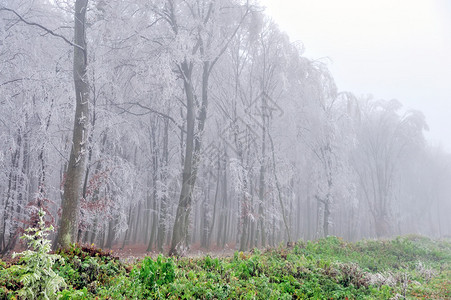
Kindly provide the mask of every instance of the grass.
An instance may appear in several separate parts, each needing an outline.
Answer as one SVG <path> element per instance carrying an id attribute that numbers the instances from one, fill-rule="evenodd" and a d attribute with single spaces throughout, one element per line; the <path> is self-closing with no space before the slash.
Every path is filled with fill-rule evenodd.
<path id="1" fill-rule="evenodd" d="M 449 240 L 438 241 L 418 236 L 407 236 L 384 241 L 366 240 L 355 243 L 349 243 L 335 237 L 330 237 L 316 241 L 296 243 L 292 248 L 281 247 L 263 250 L 254 249 L 250 252 L 235 252 L 234 257 L 216 258 L 208 256 L 201 258 L 168 258 L 161 255 L 153 259 L 148 257 L 131 264 L 125 264 L 111 254 L 91 246 L 85 247 L 73 246 L 70 250 L 57 253 L 63 258 L 54 265 L 54 270 L 65 279 L 67 287 L 59 293 L 60 299 L 429 299 L 451 299 L 451 244 Z M 20 279 L 9 271 L 9 265 L 0 261 L 0 299 L 13 299 L 21 286 Z"/>

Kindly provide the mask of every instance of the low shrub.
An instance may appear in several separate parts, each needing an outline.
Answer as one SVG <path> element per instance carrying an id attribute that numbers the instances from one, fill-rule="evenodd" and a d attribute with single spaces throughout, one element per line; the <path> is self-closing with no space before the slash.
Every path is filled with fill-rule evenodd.
<path id="1" fill-rule="evenodd" d="M 236 252 L 233 257 L 215 258 L 208 256 L 201 258 L 168 258 L 160 255 L 156 258 L 147 257 L 131 265 L 123 264 L 109 252 L 105 252 L 92 246 L 83 246 L 75 245 L 66 251 L 57 252 L 65 261 L 58 260 L 53 267 L 55 272 L 66 280 L 67 289 L 58 293 L 59 299 L 273 299 L 393 299 L 402 297 L 416 299 L 430 298 L 437 299 L 449 299 L 451 295 L 451 248 L 447 242 L 439 242 L 417 237 L 403 237 L 389 241 L 363 241 L 356 243 L 348 243 L 338 238 L 330 237 L 318 241 L 300 242 L 289 248 L 281 247 L 266 250 L 262 252 L 256 249 L 248 253 Z M 8 272 L 4 278 L 5 267 L 0 262 L 0 283 L 10 280 L 9 286 L 0 290 L 0 299 L 7 299 L 6 294 L 11 289 L 19 290 L 24 286 L 15 274 Z M 400 257 L 404 250 L 407 257 Z"/>
<path id="2" fill-rule="evenodd" d="M 60 255 L 50 254 L 51 248 L 51 242 L 47 238 L 49 232 L 53 231 L 53 226 L 45 227 L 45 223 L 44 219 L 45 213 L 42 209 L 38 211 L 39 220 L 36 228 L 32 227 L 25 230 L 25 234 L 20 239 L 26 239 L 29 249 L 21 253 L 13 254 L 13 258 L 20 255 L 19 263 L 10 267 L 11 268 L 1 270 L 1 277 L 0 282 L 5 282 L 5 285 L 0 292 L 0 296 L 7 298 L 15 294 L 22 299 L 57 299 L 57 293 L 61 288 L 66 286 L 64 279 L 55 272 L 52 267 L 57 260 L 61 259 Z"/>

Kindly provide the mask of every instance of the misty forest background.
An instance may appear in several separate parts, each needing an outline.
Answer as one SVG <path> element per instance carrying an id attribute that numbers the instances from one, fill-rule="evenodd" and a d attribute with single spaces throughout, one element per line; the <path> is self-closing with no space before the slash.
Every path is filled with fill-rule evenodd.
<path id="1" fill-rule="evenodd" d="M 233 248 L 242 250 L 331 235 L 351 240 L 416 233 L 433 237 L 451 236 L 451 154 L 425 141 L 426 120 L 421 112 L 405 109 L 398 100 L 382 100 L 338 90 L 325 62 L 304 57 L 302 42 L 292 42 L 265 13 L 258 2 L 238 0 L 75 0 L 0 0 L 0 253 L 7 254 L 17 245 L 22 228 L 34 224 L 39 206 L 47 211 L 47 221 L 57 225 L 56 243 L 62 246 L 70 242 L 92 243 L 105 248 L 145 245 L 148 250 L 184 255 L 192 246 L 207 249 Z"/>

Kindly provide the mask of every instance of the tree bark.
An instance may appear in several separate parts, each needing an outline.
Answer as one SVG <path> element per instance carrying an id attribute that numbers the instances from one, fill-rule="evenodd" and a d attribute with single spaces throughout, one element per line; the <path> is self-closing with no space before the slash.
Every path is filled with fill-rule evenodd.
<path id="1" fill-rule="evenodd" d="M 282 217 L 286 232 L 288 240 L 288 243 L 291 243 L 292 241 L 290 226 L 288 219 L 286 215 L 285 205 L 284 205 L 282 197 L 282 193 L 279 180 L 277 175 L 277 171 L 275 158 L 275 154 L 274 143 L 272 137 L 268 131 L 268 135 L 270 142 L 272 154 L 272 158 L 274 177 L 276 185 L 278 199 L 281 207 Z"/>
<path id="2" fill-rule="evenodd" d="M 76 0 L 75 4 L 74 21 L 74 51 L 73 72 L 76 100 L 76 107 L 71 151 L 64 184 L 64 192 L 62 202 L 62 213 L 57 240 L 57 247 L 68 248 L 71 243 L 75 242 L 78 233 L 79 211 L 81 189 L 85 167 L 87 132 L 87 126 L 89 119 L 88 103 L 89 89 L 87 74 L 87 48 L 85 26 L 86 28 L 86 15 L 88 0 Z"/>
<path id="3" fill-rule="evenodd" d="M 169 151 L 168 147 L 169 141 L 169 122 L 166 118 L 164 121 L 163 153 L 162 156 L 162 169 L 160 173 L 160 179 L 163 185 L 163 195 L 161 199 L 158 223 L 157 244 L 158 251 L 162 252 L 167 229 L 166 226 L 166 221 L 168 212 L 168 208 L 169 200 L 167 196 L 167 189 L 168 169 L 167 171 L 169 160 Z"/>
<path id="4" fill-rule="evenodd" d="M 194 109 L 194 96 L 193 87 L 191 81 L 191 75 L 192 69 L 186 61 L 180 66 L 184 76 L 184 86 L 187 103 L 187 113 L 186 120 L 187 124 L 185 153 L 182 180 L 182 186 L 172 236 L 171 247 L 169 251 L 169 255 L 181 255 L 188 246 L 188 235 L 189 217 L 191 209 L 192 199 L 192 191 L 195 180 L 195 175 L 193 165 L 195 116 Z"/>
<path id="5" fill-rule="evenodd" d="M 188 238 L 189 220 L 192 203 L 192 193 L 196 181 L 202 143 L 202 137 L 207 116 L 209 76 L 211 71 L 210 62 L 207 61 L 203 63 L 202 83 L 202 101 L 198 117 L 197 130 L 195 134 L 195 101 L 194 90 L 192 82 L 192 65 L 185 61 L 180 68 L 184 76 L 184 86 L 187 103 L 187 119 L 186 142 L 182 183 L 182 187 L 174 225 L 171 245 L 169 255 L 181 255 L 188 249 Z"/>

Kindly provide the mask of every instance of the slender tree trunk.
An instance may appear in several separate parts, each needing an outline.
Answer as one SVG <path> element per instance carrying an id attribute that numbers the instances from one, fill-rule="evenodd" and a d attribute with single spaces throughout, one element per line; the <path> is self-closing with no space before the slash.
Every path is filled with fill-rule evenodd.
<path id="1" fill-rule="evenodd" d="M 270 142 L 272 154 L 273 169 L 275 182 L 276 184 L 277 192 L 279 203 L 281 207 L 283 221 L 288 239 L 288 243 L 291 243 L 292 241 L 290 226 L 288 223 L 288 220 L 286 214 L 285 206 L 283 202 L 282 195 L 282 193 L 279 180 L 277 174 L 276 164 L 275 159 L 275 153 L 274 144 L 273 140 L 271 136 L 268 131 L 268 135 Z"/>
<path id="2" fill-rule="evenodd" d="M 211 224 L 208 231 L 207 244 L 207 248 L 209 248 L 211 244 L 211 239 L 213 231 L 214 226 L 216 221 L 217 209 L 217 204 L 219 196 L 220 190 L 220 174 L 221 172 L 220 155 L 218 152 L 218 163 L 216 187 L 214 200 L 213 213 Z"/>
<path id="3" fill-rule="evenodd" d="M 85 27 L 86 25 L 86 15 L 88 0 L 76 0 L 75 4 L 74 23 L 74 42 L 76 46 L 74 49 L 74 60 L 73 71 L 76 99 L 76 108 L 71 151 L 64 184 L 64 191 L 62 203 L 62 213 L 57 240 L 57 247 L 68 248 L 70 244 L 76 241 L 78 231 L 79 213 L 79 205 L 85 165 L 87 134 L 87 130 L 86 126 L 89 120 L 88 101 L 89 95 L 89 89 L 87 73 L 87 48 Z"/>
<path id="4" fill-rule="evenodd" d="M 23 135 L 23 143 L 22 164 L 22 168 L 21 173 L 18 177 L 17 194 L 17 200 L 15 213 L 16 217 L 12 219 L 9 240 L 8 244 L 6 249 L 13 250 L 16 244 L 18 236 L 18 231 L 20 215 L 24 204 L 25 198 L 25 192 L 28 188 L 27 189 L 28 182 L 25 178 L 29 172 L 29 141 L 27 132 L 27 128 Z"/>
<path id="5" fill-rule="evenodd" d="M 108 222 L 108 233 L 105 246 L 104 247 L 108 249 L 111 249 L 112 247 L 115 235 L 115 229 L 114 231 L 115 225 L 115 221 L 114 219 L 110 219 Z"/>
<path id="6" fill-rule="evenodd" d="M 202 214 L 201 225 L 201 234 L 200 238 L 201 242 L 201 247 L 206 248 L 207 248 L 208 230 L 209 232 L 210 224 L 209 215 L 211 208 L 209 207 L 210 185 L 210 178 L 208 175 L 207 184 L 207 191 L 205 191 L 204 199 L 203 200 L 201 210 Z"/>
<path id="7" fill-rule="evenodd" d="M 307 191 L 307 195 L 306 202 L 307 203 L 306 210 L 307 214 L 306 217 L 307 225 L 307 239 L 310 240 L 312 239 L 314 235 L 312 230 L 313 226 L 312 227 L 313 219 L 312 217 L 313 213 L 311 207 L 311 198 Z M 299 211 L 300 213 L 300 208 Z M 300 217 L 300 214 L 299 215 Z"/>
<path id="8" fill-rule="evenodd" d="M 223 167 L 222 182 L 221 180 L 222 193 L 221 197 L 222 197 L 221 203 L 220 216 L 220 221 L 218 226 L 217 245 L 221 247 L 222 248 L 224 248 L 226 241 L 227 219 L 227 205 L 228 201 L 227 196 L 228 196 L 227 189 L 227 154 L 225 154 Z"/>
<path id="9" fill-rule="evenodd" d="M 158 221 L 158 217 L 157 210 L 158 212 L 157 201 L 157 196 L 155 191 L 153 198 L 152 216 L 153 215 L 151 226 L 151 233 L 147 251 L 151 251 L 156 241 L 158 225 L 159 219 Z"/>
<path id="10" fill-rule="evenodd" d="M 230 214 L 230 212 L 227 212 L 225 215 L 224 225 L 222 235 L 222 239 L 221 248 L 224 248 L 226 245 L 227 244 L 229 235 L 231 234 L 229 230 Z"/>
<path id="11" fill-rule="evenodd" d="M 3 255 L 10 251 L 9 246 L 9 239 L 7 239 L 7 229 L 11 230 L 12 223 L 14 215 L 14 201 L 16 197 L 17 191 L 17 184 L 18 176 L 17 171 L 19 167 L 19 163 L 21 150 L 22 146 L 22 131 L 19 127 L 17 138 L 17 146 L 16 150 L 12 153 L 11 160 L 11 169 L 9 173 L 8 180 L 8 187 L 6 193 L 6 197 L 4 204 L 4 210 L 2 226 L 2 230 L 0 236 L 1 254 Z"/>
<path id="12" fill-rule="evenodd" d="M 143 213 L 142 214 L 143 209 L 143 205 L 144 206 L 142 202 L 139 202 L 136 213 L 135 217 L 132 219 L 134 219 L 134 223 L 131 234 L 132 238 L 131 239 L 131 244 L 136 244 L 138 240 L 139 234 L 139 232 L 142 227 L 141 221 Z"/>
<path id="13" fill-rule="evenodd" d="M 92 232 L 90 237 L 86 242 L 89 240 L 91 244 L 96 242 L 96 235 L 98 231 L 98 217 L 95 217 L 92 228 Z"/>
<path id="14" fill-rule="evenodd" d="M 123 249 L 129 238 L 130 233 L 131 229 L 132 210 L 132 206 L 131 204 L 129 208 L 128 221 L 128 226 L 126 230 L 122 245 L 121 249 Z"/>
<path id="15" fill-rule="evenodd" d="M 261 246 L 264 247 L 266 246 L 266 235 L 265 228 L 264 223 L 265 225 L 264 207 L 265 185 L 266 163 L 266 116 L 267 112 L 266 111 L 267 104 L 265 94 L 264 92 L 261 97 L 262 102 L 261 105 L 262 129 L 261 158 L 260 167 L 259 190 L 258 194 L 259 198 L 259 224 L 261 236 Z"/>
<path id="16" fill-rule="evenodd" d="M 330 236 L 329 235 L 329 230 L 330 216 L 331 212 L 330 209 L 330 205 L 329 194 L 326 198 L 326 199 L 324 202 L 324 210 L 323 227 L 323 231 L 324 237 Z"/>
<path id="17" fill-rule="evenodd" d="M 163 189 L 162 193 L 163 195 L 161 199 L 159 217 L 158 222 L 157 245 L 159 251 L 162 252 L 163 250 L 164 240 L 166 233 L 166 223 L 168 204 L 167 189 L 168 169 L 167 171 L 168 166 L 169 156 L 168 146 L 169 134 L 169 122 L 166 118 L 164 125 L 163 149 L 162 160 L 162 169 L 160 173 L 160 179 L 162 183 L 162 187 Z"/>
<path id="18" fill-rule="evenodd" d="M 150 238 L 148 242 L 147 250 L 148 252 L 152 251 L 153 245 L 155 244 L 157 233 L 158 216 L 157 209 L 157 184 L 160 171 L 159 164 L 160 161 L 159 152 L 156 135 L 157 128 L 157 124 L 151 124 L 152 156 L 152 164 L 153 168 L 152 173 L 152 192 L 151 197 L 148 197 L 147 204 L 147 211 L 148 209 L 146 226 L 146 238 L 150 226 Z"/>
<path id="19" fill-rule="evenodd" d="M 247 190 L 247 185 L 248 185 L 246 176 L 243 169 L 242 179 L 243 177 L 243 189 L 242 193 L 240 217 L 240 222 L 238 223 L 239 229 L 241 229 L 240 243 L 240 247 L 239 250 L 242 251 L 246 251 L 247 249 L 247 244 L 249 227 L 249 223 L 250 203 L 249 196 Z"/>
<path id="20" fill-rule="evenodd" d="M 104 223 L 101 225 L 102 229 L 99 236 L 99 246 L 103 248 L 104 248 L 104 247 L 106 243 L 106 239 L 107 227 L 106 229 L 107 224 Z"/>

